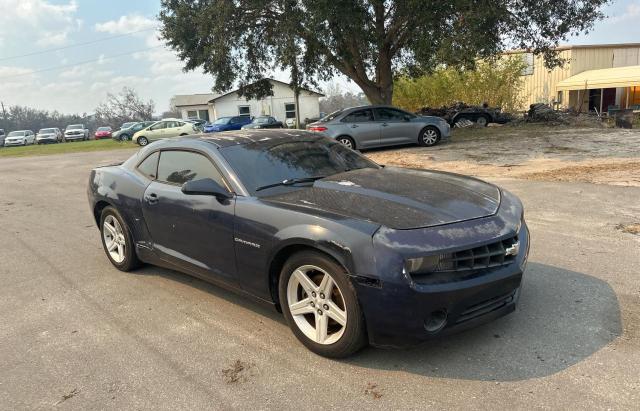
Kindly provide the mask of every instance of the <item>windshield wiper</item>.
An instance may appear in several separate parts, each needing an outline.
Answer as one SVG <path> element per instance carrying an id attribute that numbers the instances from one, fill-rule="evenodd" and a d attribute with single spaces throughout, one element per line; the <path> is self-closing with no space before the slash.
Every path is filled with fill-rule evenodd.
<path id="1" fill-rule="evenodd" d="M 327 177 L 325 176 L 314 176 L 316 177 L 295 178 L 287 179 L 280 182 L 275 183 L 267 185 L 261 186 L 255 189 L 256 192 L 262 190 L 279 186 L 288 186 L 300 183 L 311 182 Z"/>

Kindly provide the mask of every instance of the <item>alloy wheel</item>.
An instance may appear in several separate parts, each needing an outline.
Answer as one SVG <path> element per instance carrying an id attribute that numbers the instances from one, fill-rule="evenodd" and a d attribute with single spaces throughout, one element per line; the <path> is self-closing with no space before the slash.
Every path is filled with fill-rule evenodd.
<path id="1" fill-rule="evenodd" d="M 331 275 L 326 271 L 314 265 L 303 265 L 294 270 L 288 281 L 287 290 L 287 302 L 290 312 L 295 324 L 306 337 L 318 344 L 327 345 L 337 342 L 343 336 L 347 323 L 347 314 L 344 297 L 339 287 Z"/>
<path id="2" fill-rule="evenodd" d="M 126 246 L 126 238 L 120 222 L 112 215 L 108 215 L 104 220 L 103 227 L 103 239 L 108 252 L 113 261 L 119 264 L 123 262 L 125 258 Z"/>
<path id="3" fill-rule="evenodd" d="M 426 130 L 425 130 L 422 137 L 424 144 L 428 146 L 434 145 L 437 142 L 438 138 L 438 134 L 436 130 L 430 128 Z"/>
<path id="4" fill-rule="evenodd" d="M 137 141 L 140 146 L 145 146 L 149 143 L 148 142 L 147 138 L 143 137 L 139 137 Z"/>

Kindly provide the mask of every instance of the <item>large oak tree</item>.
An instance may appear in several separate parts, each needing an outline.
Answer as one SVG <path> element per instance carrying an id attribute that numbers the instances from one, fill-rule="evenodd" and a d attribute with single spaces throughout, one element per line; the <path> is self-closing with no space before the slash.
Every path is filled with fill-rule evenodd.
<path id="1" fill-rule="evenodd" d="M 371 103 L 389 104 L 392 98 L 394 77 L 401 73 L 412 76 L 425 73 L 440 65 L 459 67 L 472 67 L 478 58 L 491 58 L 507 48 L 520 48 L 544 55 L 547 67 L 552 67 L 560 63 L 552 49 L 573 34 L 586 31 L 602 16 L 600 9 L 609 0 L 449 0 L 445 1 L 401 0 L 163 0 L 160 15 L 161 35 L 185 63 L 185 71 L 200 68 L 215 77 L 214 90 L 227 91 L 238 82 L 241 93 L 249 97 L 261 97 L 270 93 L 270 83 L 258 81 L 273 69 L 288 70 L 296 87 L 315 84 L 319 80 L 329 79 L 337 72 L 344 74 L 361 88 Z"/>

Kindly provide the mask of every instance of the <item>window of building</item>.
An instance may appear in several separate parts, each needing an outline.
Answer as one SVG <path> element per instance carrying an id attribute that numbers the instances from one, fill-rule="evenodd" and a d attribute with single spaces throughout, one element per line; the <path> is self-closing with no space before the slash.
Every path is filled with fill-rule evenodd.
<path id="1" fill-rule="evenodd" d="M 247 117 L 251 117 L 250 106 L 238 106 L 238 110 L 239 116 Z"/>
<path id="2" fill-rule="evenodd" d="M 151 179 L 155 179 L 157 170 L 158 156 L 159 158 L 159 152 L 155 152 L 147 157 L 143 162 L 139 164 L 137 168 L 138 168 L 139 172 Z"/>
<path id="3" fill-rule="evenodd" d="M 191 110 L 187 111 L 187 118 L 198 118 L 198 111 L 194 110 Z"/>
<path id="4" fill-rule="evenodd" d="M 186 151 L 168 150 L 161 153 L 160 159 L 158 165 L 158 180 L 169 183 L 181 185 L 189 181 L 210 178 L 224 186 L 223 178 L 208 158 L 201 154 L 193 152 Z"/>
<path id="5" fill-rule="evenodd" d="M 295 119 L 296 117 L 296 108 L 295 103 L 285 103 L 285 118 L 288 119 Z"/>
<path id="6" fill-rule="evenodd" d="M 534 69 L 535 57 L 533 53 L 523 53 L 523 58 L 525 65 L 524 69 L 522 70 L 521 75 L 526 76 L 535 74 L 534 73 Z"/>
<path id="7" fill-rule="evenodd" d="M 563 91 L 558 91 L 557 94 L 556 103 L 561 104 L 562 104 L 563 100 Z"/>
<path id="8" fill-rule="evenodd" d="M 207 110 L 199 110 L 198 113 L 198 118 L 202 120 L 209 121 L 209 111 Z"/>

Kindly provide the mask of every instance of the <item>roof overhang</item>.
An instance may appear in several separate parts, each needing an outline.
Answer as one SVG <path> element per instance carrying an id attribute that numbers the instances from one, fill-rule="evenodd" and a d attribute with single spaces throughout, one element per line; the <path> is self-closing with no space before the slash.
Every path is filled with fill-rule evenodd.
<path id="1" fill-rule="evenodd" d="M 623 67 L 593 70 L 588 70 L 560 81 L 556 86 L 557 90 L 579 90 L 592 89 L 611 88 L 640 86 L 640 66 L 629 66 Z"/>

